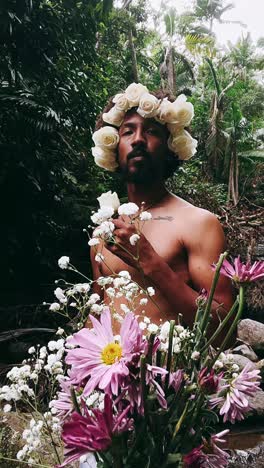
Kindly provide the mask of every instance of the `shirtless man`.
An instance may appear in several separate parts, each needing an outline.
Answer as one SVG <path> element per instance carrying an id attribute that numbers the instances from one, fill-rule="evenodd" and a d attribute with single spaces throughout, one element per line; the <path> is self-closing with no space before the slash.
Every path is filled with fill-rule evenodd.
<path id="1" fill-rule="evenodd" d="M 145 223 L 139 243 L 141 273 L 129 255 L 117 245 L 105 244 L 102 252 L 106 262 L 98 264 L 95 260 L 95 251 L 91 248 L 91 257 L 94 279 L 112 274 L 107 265 L 117 273 L 123 270 L 128 270 L 133 280 L 142 285 L 142 270 L 145 277 L 145 287 L 153 286 L 156 293 L 154 297 L 157 307 L 150 300 L 144 308 L 148 317 L 158 324 L 161 318 L 163 321 L 177 318 L 180 312 L 186 325 L 192 325 L 197 307 L 196 300 L 202 288 L 210 291 L 213 275 L 211 265 L 218 260 L 219 256 L 225 249 L 225 239 L 220 223 L 214 215 L 207 211 L 194 206 L 179 197 L 168 192 L 165 186 L 165 180 L 167 175 L 168 129 L 152 118 L 144 118 L 133 109 L 127 111 L 119 131 L 119 144 L 117 150 L 118 163 L 127 183 L 128 200 L 140 206 L 145 201 L 145 209 L 152 213 L 152 219 Z M 231 282 L 228 278 L 220 275 L 213 305 L 213 315 L 211 330 L 215 329 L 219 322 L 219 316 L 223 319 L 233 302 Z M 116 227 L 114 234 L 119 243 L 132 253 L 136 247 L 131 246 L 129 239 L 134 232 L 134 228 L 124 216 L 113 221 Z M 122 299 L 115 299 L 116 310 Z"/>

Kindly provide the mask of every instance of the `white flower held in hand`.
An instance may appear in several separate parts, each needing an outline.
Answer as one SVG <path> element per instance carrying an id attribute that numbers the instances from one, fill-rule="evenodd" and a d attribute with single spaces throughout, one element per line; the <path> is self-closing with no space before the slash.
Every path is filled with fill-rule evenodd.
<path id="1" fill-rule="evenodd" d="M 132 246 L 136 245 L 136 244 L 140 238 L 141 237 L 137 234 L 134 234 L 130 236 L 129 241 Z"/>
<path id="2" fill-rule="evenodd" d="M 147 221 L 152 219 L 152 214 L 150 212 L 144 211 L 141 213 L 140 213 L 139 217 L 141 221 Z"/>
<path id="3" fill-rule="evenodd" d="M 105 193 L 104 193 L 99 197 L 97 199 L 101 208 L 105 207 L 105 206 L 113 208 L 114 211 L 117 211 L 120 205 L 120 202 L 117 194 L 118 193 L 109 191 Z"/>
<path id="4" fill-rule="evenodd" d="M 58 264 L 61 269 L 67 269 L 69 267 L 70 259 L 68 256 L 63 256 L 58 260 Z"/>
<path id="5" fill-rule="evenodd" d="M 104 206 L 101 208 L 95 213 L 91 216 L 91 219 L 94 224 L 98 224 L 99 225 L 113 216 L 114 212 L 114 210 L 112 207 L 108 206 Z"/>
<path id="6" fill-rule="evenodd" d="M 136 204 L 132 202 L 128 202 L 121 205 L 120 206 L 118 209 L 118 214 L 121 215 L 125 215 L 130 216 L 134 215 L 138 212 L 139 208 Z"/>

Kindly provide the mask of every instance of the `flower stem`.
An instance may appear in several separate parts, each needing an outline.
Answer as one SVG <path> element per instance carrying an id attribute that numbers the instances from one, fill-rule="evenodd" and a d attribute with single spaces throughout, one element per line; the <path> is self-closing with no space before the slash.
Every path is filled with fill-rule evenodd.
<path id="1" fill-rule="evenodd" d="M 146 383 L 146 359 L 145 355 L 141 355 L 140 362 L 140 381 L 141 385 L 142 397 L 144 409 L 144 416 L 146 419 L 147 421 L 148 417 L 147 397 L 147 395 L 148 391 Z"/>
<path id="2" fill-rule="evenodd" d="M 221 353 L 225 348 L 225 347 L 233 333 L 240 318 L 242 314 L 244 305 L 244 287 L 240 286 L 238 299 L 238 303 L 239 305 L 237 314 L 227 334 L 218 351 L 216 355 L 211 363 L 211 365 L 213 365 Z"/>
<path id="3" fill-rule="evenodd" d="M 226 324 L 234 313 L 235 310 L 239 302 L 237 297 L 236 299 L 230 310 L 226 316 L 220 324 L 217 329 L 204 346 L 200 351 L 200 353 L 203 353 L 210 345 L 215 339 L 221 331 L 222 331 Z"/>
<path id="4" fill-rule="evenodd" d="M 174 333 L 175 321 L 171 319 L 170 323 L 169 338 L 169 342 L 167 358 L 167 367 L 166 365 L 167 372 L 165 380 L 165 394 L 167 390 L 169 385 L 169 380 L 171 368 L 172 356 L 173 335 Z"/>
<path id="5" fill-rule="evenodd" d="M 81 416 L 81 413 L 78 402 L 76 396 L 75 390 L 74 387 L 71 387 L 70 390 L 72 400 L 74 408 L 78 414 L 79 413 Z"/>
<path id="6" fill-rule="evenodd" d="M 215 291 L 219 277 L 220 273 L 220 270 L 224 261 L 228 254 L 229 253 L 225 252 L 224 253 L 220 255 L 218 262 L 217 262 L 214 276 L 212 284 L 207 302 L 202 320 L 200 330 L 201 328 L 201 334 L 202 334 L 206 331 L 209 320 L 211 308 L 214 296 Z"/>

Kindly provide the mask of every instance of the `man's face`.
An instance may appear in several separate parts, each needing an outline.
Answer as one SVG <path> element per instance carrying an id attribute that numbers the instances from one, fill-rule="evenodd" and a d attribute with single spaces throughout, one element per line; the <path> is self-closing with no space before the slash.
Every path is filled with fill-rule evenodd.
<path id="1" fill-rule="evenodd" d="M 126 181 L 141 184 L 146 184 L 162 179 L 164 171 L 165 159 L 168 149 L 167 145 L 168 133 L 166 127 L 160 124 L 153 119 L 147 119 L 140 116 L 136 111 L 132 110 L 126 114 L 124 121 L 119 130 L 120 140 L 118 148 L 118 159 L 121 171 Z"/>

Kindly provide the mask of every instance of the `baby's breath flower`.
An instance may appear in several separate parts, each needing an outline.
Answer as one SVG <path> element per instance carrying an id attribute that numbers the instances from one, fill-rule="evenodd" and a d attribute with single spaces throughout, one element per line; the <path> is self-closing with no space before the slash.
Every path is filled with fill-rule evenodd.
<path id="1" fill-rule="evenodd" d="M 142 298 L 140 301 L 140 305 L 146 305 L 148 303 L 148 299 L 146 298 Z"/>
<path id="2" fill-rule="evenodd" d="M 28 354 L 34 354 L 36 351 L 35 347 L 33 346 L 31 346 L 28 350 Z"/>
<path id="3" fill-rule="evenodd" d="M 92 238 L 88 241 L 88 245 L 91 246 L 95 246 L 99 244 L 100 244 L 100 240 L 98 238 L 94 237 Z"/>
<path id="4" fill-rule="evenodd" d="M 148 287 L 147 290 L 148 295 L 151 296 L 155 295 L 155 291 L 153 287 Z"/>
<path id="5" fill-rule="evenodd" d="M 61 305 L 58 303 L 55 302 L 51 304 L 49 308 L 49 310 L 53 311 L 55 312 L 60 310 Z"/>
<path id="6" fill-rule="evenodd" d="M 3 410 L 5 413 L 10 412 L 12 410 L 12 406 L 10 404 L 6 404 L 5 406 L 4 404 Z"/>
<path id="7" fill-rule="evenodd" d="M 154 324 L 155 323 L 151 323 L 147 326 L 149 327 L 147 328 L 150 333 L 156 333 L 158 330 L 158 325 Z"/>
<path id="8" fill-rule="evenodd" d="M 136 214 L 138 212 L 139 208 L 136 204 L 132 202 L 127 202 L 129 203 L 125 203 L 119 206 L 118 211 L 118 213 L 121 217 L 121 215 L 132 216 Z"/>
<path id="9" fill-rule="evenodd" d="M 69 267 L 70 259 L 68 256 L 63 256 L 58 260 L 58 264 L 61 269 L 67 269 Z"/>
<path id="10" fill-rule="evenodd" d="M 194 351 L 191 355 L 191 359 L 195 361 L 199 359 L 200 357 L 200 352 L 196 351 Z"/>
<path id="11" fill-rule="evenodd" d="M 104 258 L 103 254 L 99 253 L 97 255 L 96 253 L 95 260 L 95 261 L 99 263 L 103 261 L 104 259 Z"/>
<path id="12" fill-rule="evenodd" d="M 132 246 L 136 245 L 136 244 L 140 238 L 141 237 L 137 234 L 134 234 L 130 236 L 129 241 Z"/>
<path id="13" fill-rule="evenodd" d="M 151 219 L 152 219 L 152 214 L 150 212 L 144 211 L 140 213 L 139 217 L 141 221 L 147 221 Z"/>

